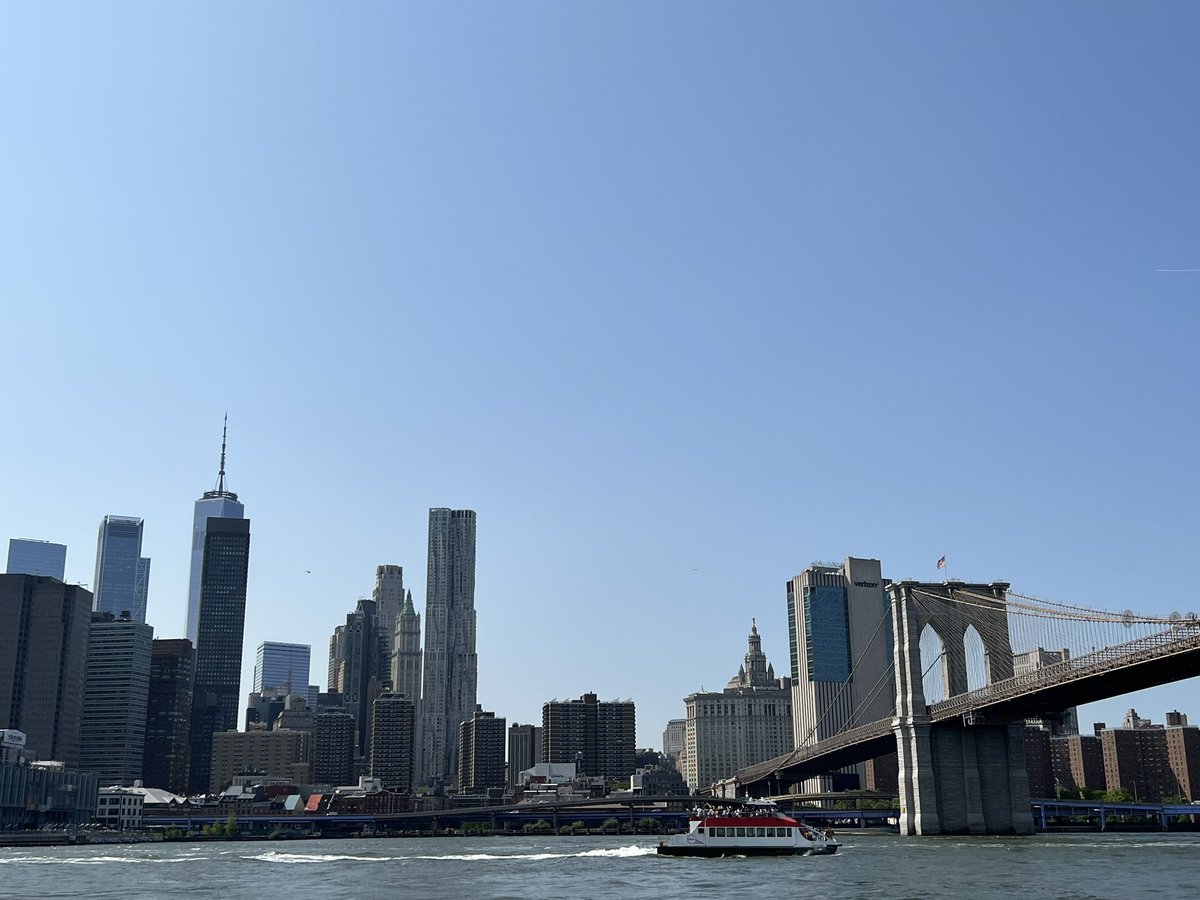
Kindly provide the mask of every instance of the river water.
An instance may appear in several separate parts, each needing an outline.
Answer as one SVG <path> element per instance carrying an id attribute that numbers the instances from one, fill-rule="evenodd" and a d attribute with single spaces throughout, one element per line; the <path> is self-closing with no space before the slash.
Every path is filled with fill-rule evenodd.
<path id="1" fill-rule="evenodd" d="M 1195 897 L 1200 890 L 1200 834 L 1096 834 L 1005 838 L 902 838 L 896 835 L 843 835 L 844 848 L 833 857 L 685 859 L 656 856 L 655 839 L 626 837 L 478 838 L 388 838 L 268 842 L 183 843 L 42 848 L 0 848 L 0 897 L 183 898 L 380 898 L 472 898 L 632 900 L 636 898 L 807 898 L 980 898 L 1026 896 L 1065 898 Z"/>

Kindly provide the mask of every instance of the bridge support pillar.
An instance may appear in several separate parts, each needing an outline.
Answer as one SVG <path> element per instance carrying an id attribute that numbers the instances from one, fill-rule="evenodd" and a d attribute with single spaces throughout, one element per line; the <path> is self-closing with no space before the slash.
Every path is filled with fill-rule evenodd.
<path id="1" fill-rule="evenodd" d="M 1022 724 L 967 726 L 897 722 L 894 727 L 900 764 L 899 788 L 901 809 L 900 832 L 907 835 L 960 834 L 1028 834 L 1034 831 L 1024 752 Z"/>
<path id="2" fill-rule="evenodd" d="M 910 718 L 906 721 L 896 720 L 892 726 L 897 739 L 898 769 L 898 783 L 900 807 L 899 833 L 907 835 L 936 834 L 941 833 L 930 745 L 930 725 L 928 721 L 914 721 Z"/>
<path id="3" fill-rule="evenodd" d="M 954 722 L 931 724 L 923 688 L 920 634 L 934 612 L 947 632 L 963 633 L 972 620 L 949 601 L 947 586 L 902 582 L 891 585 L 896 683 L 896 717 L 893 721 L 899 764 L 900 832 L 909 835 L 954 834 L 1026 834 L 1034 831 L 1025 761 L 1023 723 L 969 724 Z M 993 639 L 993 667 L 1011 676 L 1011 655 L 1005 623 L 1002 641 L 997 628 L 978 628 Z M 966 689 L 965 665 L 947 665 L 947 686 L 956 693 Z M 969 613 L 983 624 L 986 616 L 1003 619 L 1002 607 Z M 977 587 L 1001 596 L 1008 585 L 998 583 Z M 962 655 L 960 645 L 953 654 L 946 649 L 952 663 Z M 938 592 L 947 594 L 946 601 L 939 600 Z"/>

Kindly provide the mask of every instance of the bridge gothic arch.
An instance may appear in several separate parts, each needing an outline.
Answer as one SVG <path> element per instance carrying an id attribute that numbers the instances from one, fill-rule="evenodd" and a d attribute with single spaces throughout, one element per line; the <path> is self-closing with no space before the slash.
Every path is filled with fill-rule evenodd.
<path id="1" fill-rule="evenodd" d="M 966 681 L 968 691 L 974 691 L 984 687 L 988 684 L 987 664 L 988 660 L 988 654 L 983 639 L 974 625 L 970 623 L 964 633 L 963 644 L 966 666 Z"/>
<path id="2" fill-rule="evenodd" d="M 932 623 L 927 623 L 921 630 L 919 639 L 922 692 L 927 703 L 934 703 L 947 698 L 947 660 L 945 642 Z"/>

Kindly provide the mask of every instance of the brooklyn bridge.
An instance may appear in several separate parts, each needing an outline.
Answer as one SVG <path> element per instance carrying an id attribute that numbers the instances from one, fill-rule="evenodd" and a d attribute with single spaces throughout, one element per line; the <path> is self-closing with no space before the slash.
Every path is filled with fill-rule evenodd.
<path id="1" fill-rule="evenodd" d="M 787 796 L 806 779 L 896 751 L 899 769 L 900 831 L 906 834 L 975 833 L 1028 833 L 1034 830 L 1023 742 L 1024 720 L 1058 713 L 1070 707 L 1200 675 L 1200 622 L 1195 613 L 1152 616 L 1128 610 L 1115 612 L 1050 601 L 1015 593 L 1007 583 L 972 584 L 960 582 L 926 583 L 905 580 L 888 586 L 890 613 L 879 625 L 890 630 L 893 661 L 871 690 L 873 696 L 895 695 L 894 714 L 864 722 L 851 715 L 837 731 L 817 739 L 816 730 L 791 753 L 741 770 L 725 789 L 757 797 Z M 1014 672 L 1014 653 L 1049 647 L 1060 648 L 1055 662 L 1026 671 Z M 847 686 L 865 665 L 861 657 L 855 660 Z M 858 705 L 881 712 L 879 703 Z"/>

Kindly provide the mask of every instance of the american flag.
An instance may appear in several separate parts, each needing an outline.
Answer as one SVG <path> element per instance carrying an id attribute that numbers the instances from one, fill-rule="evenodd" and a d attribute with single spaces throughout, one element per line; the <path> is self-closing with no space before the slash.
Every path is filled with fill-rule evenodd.
<path id="1" fill-rule="evenodd" d="M 936 566 L 938 570 L 945 569 L 946 565 L 946 557 L 943 555 L 937 562 Z"/>

